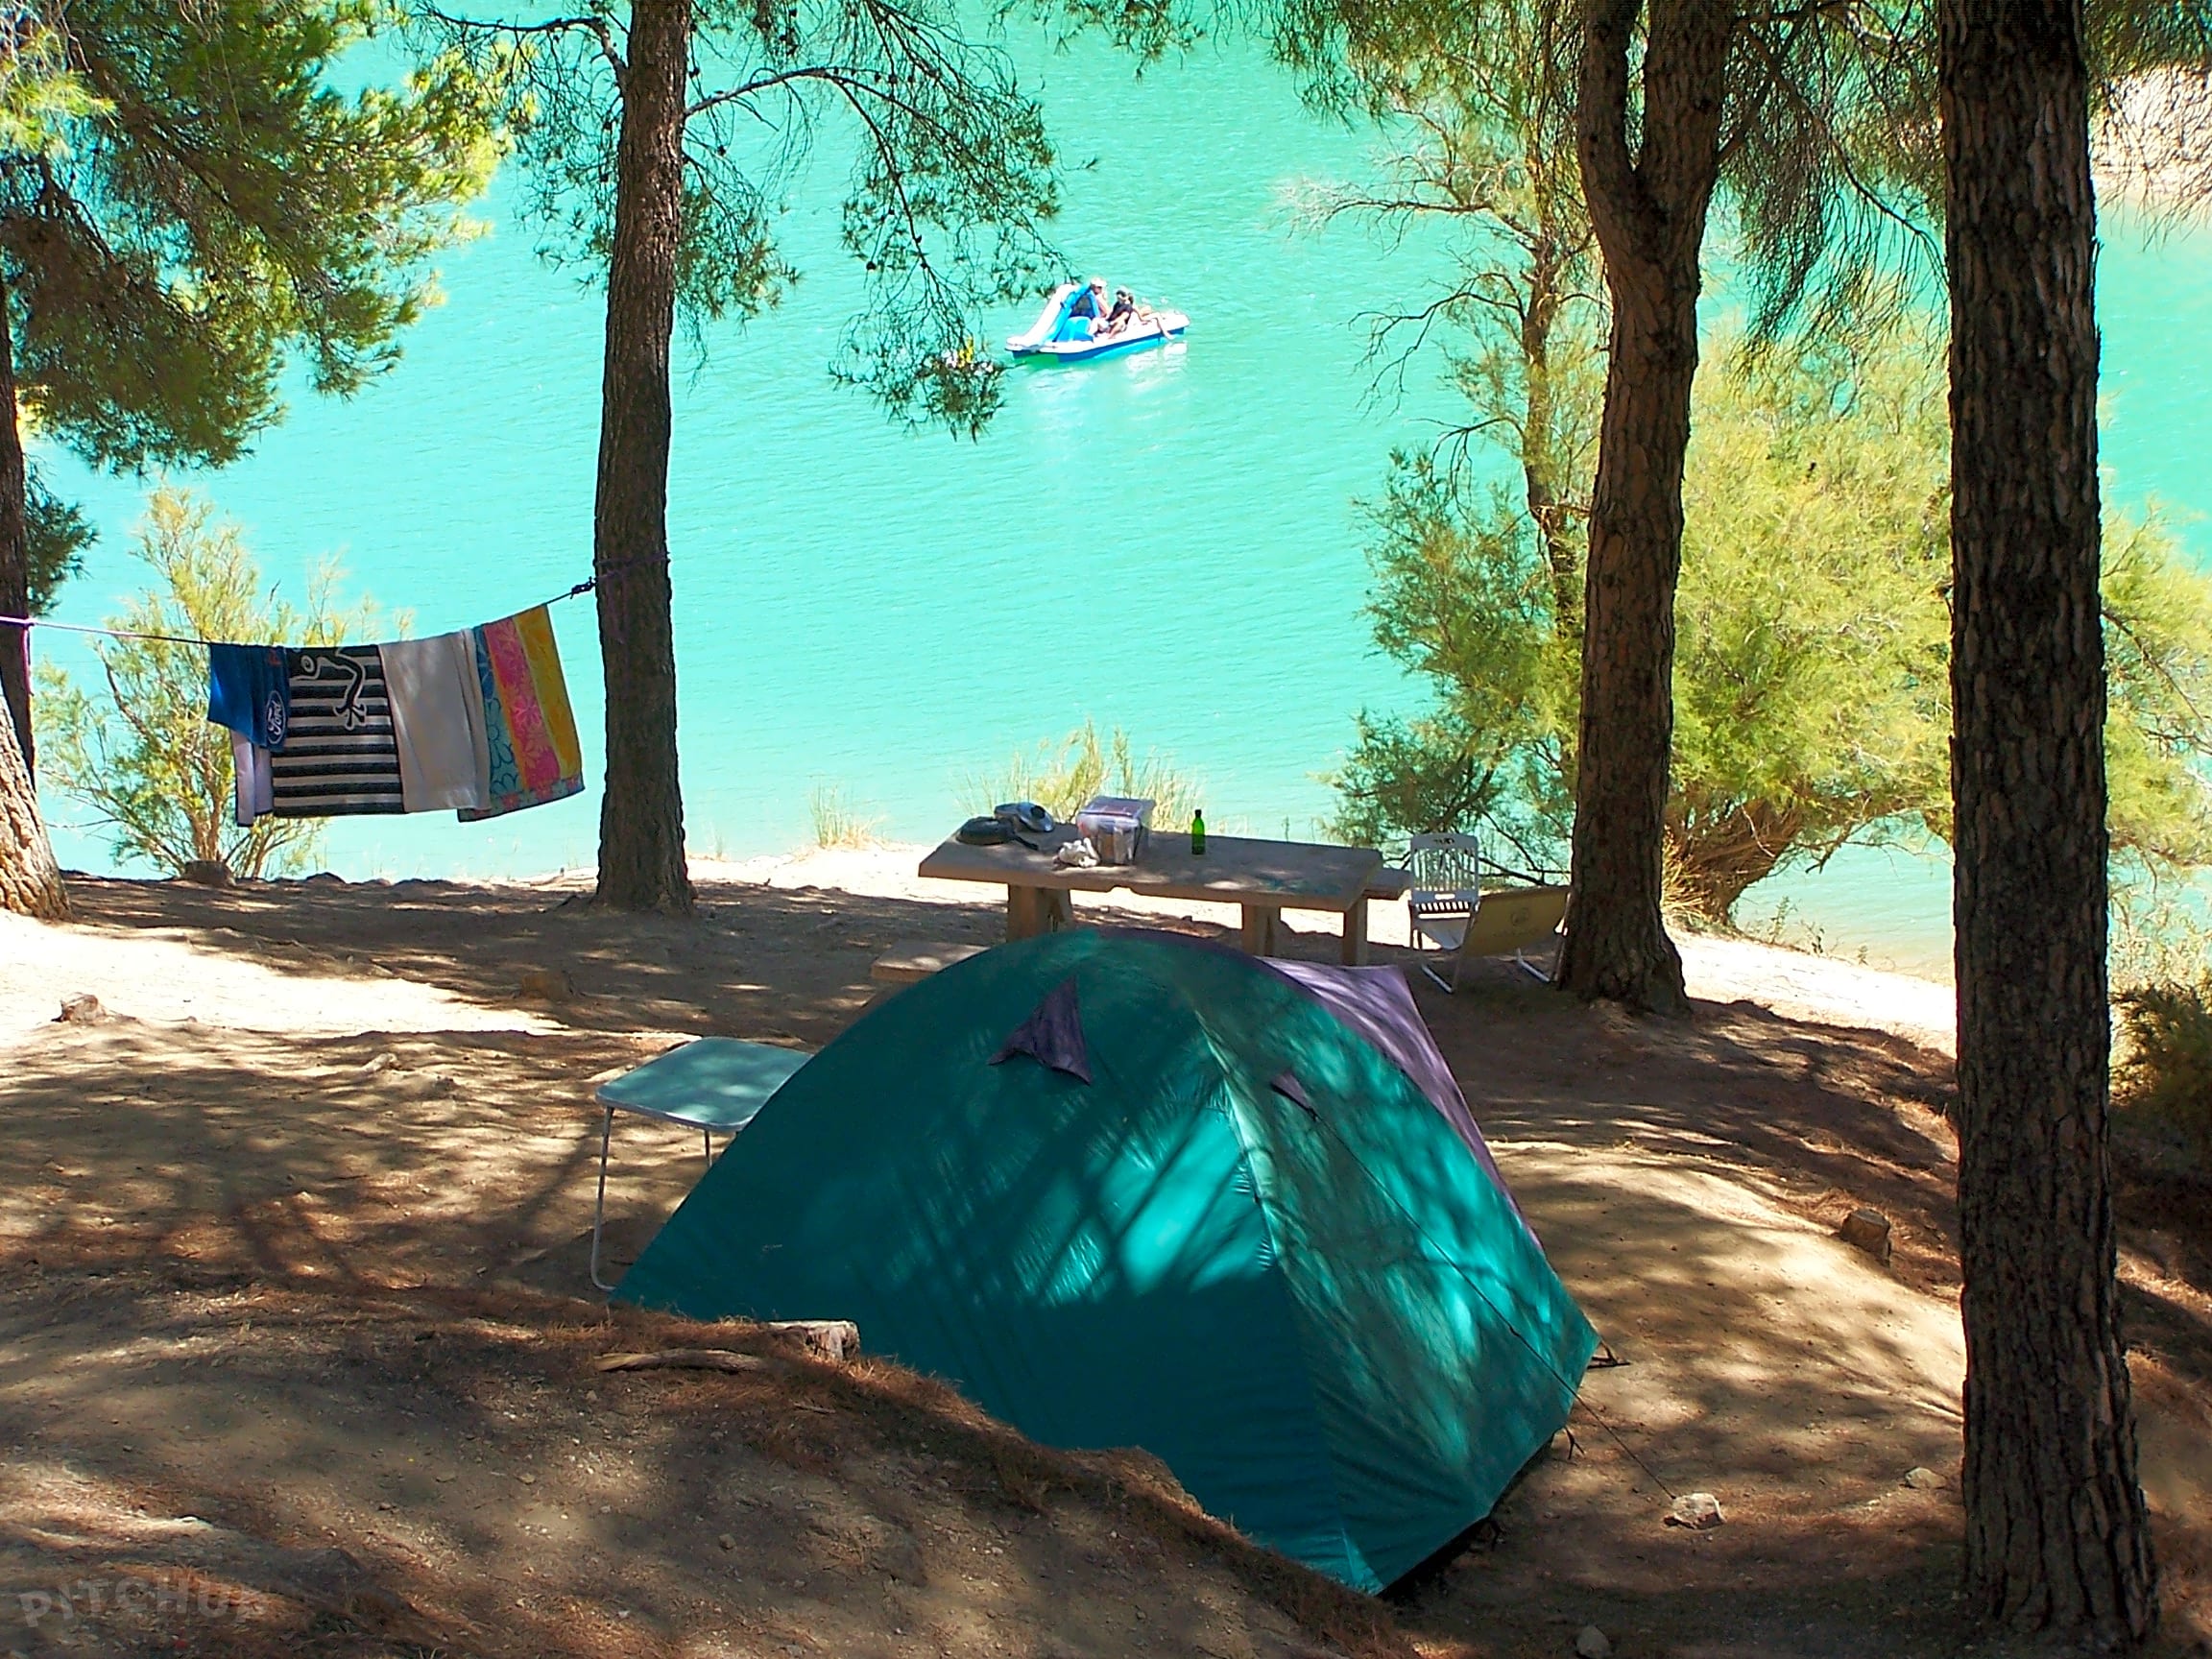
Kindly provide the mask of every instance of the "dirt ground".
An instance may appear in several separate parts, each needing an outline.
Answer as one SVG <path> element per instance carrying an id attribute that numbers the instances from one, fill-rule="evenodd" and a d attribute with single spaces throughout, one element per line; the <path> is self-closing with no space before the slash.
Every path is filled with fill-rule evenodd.
<path id="1" fill-rule="evenodd" d="M 709 881 L 695 921 L 610 917 L 583 906 L 578 884 L 273 883 L 230 889 L 73 879 L 80 922 L 58 929 L 0 917 L 0 1022 L 13 1168 L 0 1217 L 0 1653 L 854 1655 L 1217 1656 L 1567 1654 L 1594 1623 L 1623 1657 L 2002 1652 L 1958 1608 L 1960 1338 L 1950 1201 L 1949 1066 L 1913 986 L 1874 974 L 1858 1001 L 1799 958 L 1739 953 L 1688 1025 L 1576 1006 L 1503 964 L 1447 997 L 1415 975 L 1420 1000 L 1527 1213 L 1618 1362 L 1592 1370 L 1573 1423 L 1461 1551 L 1381 1600 L 1355 1597 L 1248 1546 L 1196 1512 L 1146 1458 L 1047 1454 L 893 1365 L 823 1363 L 746 1328 L 702 1329 L 604 1307 L 585 1274 L 599 1132 L 593 1084 L 698 1033 L 819 1047 L 870 1004 L 869 961 L 897 939 L 992 939 L 989 907 L 796 882 Z M 2212 1190 L 2132 1133 L 2120 1145 L 2128 1324 L 2167 1593 L 2164 1651 L 2212 1652 Z M 609 1244 L 620 1266 L 699 1175 L 698 1142 L 631 1120 L 616 1127 Z M 597 1371 L 603 1353 L 681 1346 L 741 1349 L 761 1360 L 741 1374 Z M 1886 1266 L 1833 1237 L 1857 1206 L 1889 1216 L 1897 1250 Z M 1664 1524 L 1671 1494 L 1716 1493 L 1726 1524 L 1696 1533 Z M 56 1021 L 74 993 L 98 996 L 104 1019 Z M 1325 959 L 1333 942 L 1306 933 L 1291 949 Z"/>

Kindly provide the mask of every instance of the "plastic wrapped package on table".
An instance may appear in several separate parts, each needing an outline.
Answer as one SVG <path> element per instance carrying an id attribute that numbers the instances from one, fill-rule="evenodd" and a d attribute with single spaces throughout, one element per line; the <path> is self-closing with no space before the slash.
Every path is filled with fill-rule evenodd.
<path id="1" fill-rule="evenodd" d="M 1078 832 L 1089 840 L 1101 864 L 1123 865 L 1134 864 L 1142 853 L 1148 837 L 1150 819 L 1155 804 L 1152 799 L 1095 796 L 1075 814 L 1074 823 Z"/>

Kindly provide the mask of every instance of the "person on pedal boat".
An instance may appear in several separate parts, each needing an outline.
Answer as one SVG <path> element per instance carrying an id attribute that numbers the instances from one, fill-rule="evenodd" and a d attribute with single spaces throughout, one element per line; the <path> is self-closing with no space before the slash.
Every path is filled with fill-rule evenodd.
<path id="1" fill-rule="evenodd" d="M 1130 290 L 1122 287 L 1116 289 L 1112 306 L 1096 331 L 1103 335 L 1118 334 L 1133 325 L 1140 317 L 1140 310 Z"/>
<path id="2" fill-rule="evenodd" d="M 1095 323 L 1104 316 L 1106 309 L 1106 287 L 1102 278 L 1094 277 L 1074 296 L 1067 314 L 1071 318 L 1089 319 Z"/>
<path id="3" fill-rule="evenodd" d="M 1061 338 L 1087 339 L 1095 336 L 1106 311 L 1106 287 L 1102 278 L 1094 277 L 1074 295 L 1069 305 Z"/>

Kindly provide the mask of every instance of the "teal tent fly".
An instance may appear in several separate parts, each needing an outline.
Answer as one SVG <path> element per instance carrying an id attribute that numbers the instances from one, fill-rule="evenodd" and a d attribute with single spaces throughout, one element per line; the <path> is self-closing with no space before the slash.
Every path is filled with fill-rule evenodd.
<path id="1" fill-rule="evenodd" d="M 1274 964 L 1168 934 L 1081 929 L 1005 946 L 948 969 L 873 1010 L 792 1076 L 702 1180 L 621 1283 L 621 1299 L 696 1317 L 853 1318 L 868 1350 L 942 1378 L 1036 1440 L 1068 1448 L 1142 1447 L 1162 1458 L 1197 1502 L 1254 1539 L 1366 1591 L 1397 1579 L 1474 1524 L 1565 1421 L 1597 1338 L 1518 1213 L 1397 972 Z"/>

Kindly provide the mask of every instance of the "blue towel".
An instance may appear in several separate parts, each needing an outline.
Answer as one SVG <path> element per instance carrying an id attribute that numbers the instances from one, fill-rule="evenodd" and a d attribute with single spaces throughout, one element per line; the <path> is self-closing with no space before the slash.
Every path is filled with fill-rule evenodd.
<path id="1" fill-rule="evenodd" d="M 210 643 L 207 719 L 246 737 L 252 746 L 281 752 L 290 721 L 290 690 L 285 652 L 278 647 Z"/>

